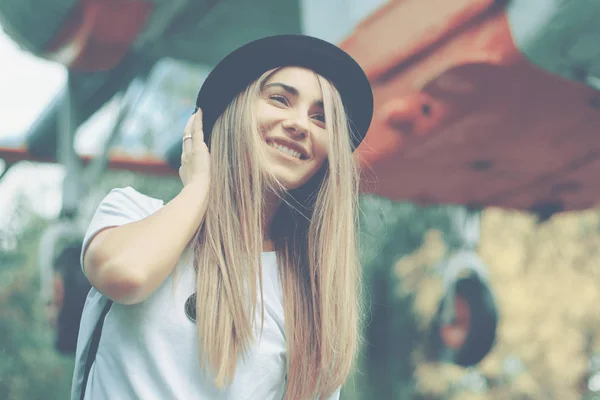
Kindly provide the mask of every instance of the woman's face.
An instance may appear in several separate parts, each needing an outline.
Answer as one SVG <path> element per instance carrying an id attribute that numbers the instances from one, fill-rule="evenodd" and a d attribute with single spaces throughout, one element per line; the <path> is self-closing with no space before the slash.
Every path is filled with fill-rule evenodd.
<path id="1" fill-rule="evenodd" d="M 266 166 L 284 186 L 288 190 L 300 187 L 309 181 L 318 171 L 327 159 L 328 151 L 328 133 L 325 120 L 321 87 L 316 75 L 313 71 L 299 67 L 285 67 L 273 73 L 263 85 L 257 111 L 259 127 L 266 147 Z"/>

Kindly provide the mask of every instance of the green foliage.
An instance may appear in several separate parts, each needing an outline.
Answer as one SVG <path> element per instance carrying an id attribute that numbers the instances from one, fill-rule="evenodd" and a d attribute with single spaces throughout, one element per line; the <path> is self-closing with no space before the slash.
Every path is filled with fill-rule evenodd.
<path id="1" fill-rule="evenodd" d="M 600 348 L 600 314 L 596 311 L 600 300 L 598 260 L 600 256 L 600 215 L 597 210 L 557 215 L 542 224 L 538 224 L 534 215 L 490 208 L 482 212 L 481 234 L 478 252 L 488 267 L 492 286 L 501 317 L 493 350 L 475 367 L 468 369 L 424 358 L 425 337 L 431 317 L 436 311 L 439 294 L 439 277 L 435 277 L 437 263 L 444 257 L 443 242 L 452 243 L 446 234 L 439 235 L 435 229 L 425 234 L 425 241 L 414 251 L 388 265 L 391 280 L 400 281 L 401 297 L 410 298 L 411 310 L 401 309 L 389 313 L 400 320 L 405 312 L 413 316 L 403 320 L 405 331 L 412 332 L 415 320 L 420 337 L 413 341 L 404 359 L 396 360 L 397 365 L 409 361 L 413 366 L 414 393 L 402 396 L 400 389 L 390 397 L 375 395 L 366 398 L 382 398 L 446 400 L 520 399 L 525 400 L 595 398 L 599 393 L 589 393 L 588 382 L 598 371 L 597 355 Z M 399 303 L 393 300 L 398 293 L 391 293 L 389 307 L 395 309 Z M 395 340 L 388 336 L 382 346 L 391 349 Z M 413 217 L 427 221 L 431 216 L 422 216 L 416 210 Z"/>
<path id="2" fill-rule="evenodd" d="M 23 204 L 20 210 L 12 218 L 18 220 L 19 231 L 13 230 L 17 246 L 11 246 L 4 242 L 0 256 L 0 398 L 7 400 L 40 399 L 65 399 L 69 397 L 73 365 L 71 359 L 59 355 L 54 349 L 52 331 L 45 318 L 44 306 L 39 299 L 39 274 L 37 266 L 37 245 L 40 233 L 47 224 L 34 216 Z"/>
<path id="3" fill-rule="evenodd" d="M 73 361 L 72 357 L 63 356 L 54 349 L 54 332 L 48 322 L 45 307 L 40 298 L 40 279 L 38 266 L 39 256 L 38 251 L 39 241 L 44 230 L 49 224 L 34 213 L 25 199 L 19 199 L 17 208 L 4 223 L 0 230 L 0 399 L 7 400 L 67 399 L 70 395 Z M 133 173 L 111 172 L 106 174 L 94 189 L 89 198 L 82 202 L 81 209 L 84 219 L 89 219 L 101 199 L 114 187 L 132 186 L 143 193 L 168 201 L 180 191 L 181 184 L 177 178 L 168 177 L 162 178 L 141 176 Z"/>
<path id="4" fill-rule="evenodd" d="M 452 236 L 450 217 L 453 207 L 420 207 L 407 203 L 400 203 L 373 196 L 364 196 L 361 200 L 361 248 L 363 260 L 365 297 L 367 313 L 367 318 L 364 329 L 365 341 L 359 363 L 359 370 L 344 390 L 344 399 L 414 399 L 416 395 L 412 357 L 412 351 L 421 340 L 421 334 L 417 328 L 418 323 L 412 310 L 414 295 L 398 296 L 398 277 L 393 268 L 397 260 L 413 252 L 421 246 L 427 231 L 434 228 L 443 232 L 447 241 L 451 242 Z"/>

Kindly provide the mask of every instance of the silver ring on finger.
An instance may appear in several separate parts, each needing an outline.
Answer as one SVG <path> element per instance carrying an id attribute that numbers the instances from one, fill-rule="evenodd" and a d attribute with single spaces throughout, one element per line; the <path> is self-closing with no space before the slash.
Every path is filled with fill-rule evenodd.
<path id="1" fill-rule="evenodd" d="M 183 141 L 185 141 L 187 139 L 192 139 L 192 135 L 186 135 L 183 137 Z"/>

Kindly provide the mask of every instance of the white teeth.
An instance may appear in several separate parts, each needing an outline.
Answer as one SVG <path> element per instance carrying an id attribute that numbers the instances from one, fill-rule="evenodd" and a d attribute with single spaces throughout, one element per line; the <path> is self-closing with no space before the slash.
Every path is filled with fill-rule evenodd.
<path id="1" fill-rule="evenodd" d="M 281 145 L 277 144 L 273 142 L 268 142 L 269 145 L 277 149 L 282 152 L 290 155 L 296 158 L 301 159 L 301 153 L 298 152 Z"/>

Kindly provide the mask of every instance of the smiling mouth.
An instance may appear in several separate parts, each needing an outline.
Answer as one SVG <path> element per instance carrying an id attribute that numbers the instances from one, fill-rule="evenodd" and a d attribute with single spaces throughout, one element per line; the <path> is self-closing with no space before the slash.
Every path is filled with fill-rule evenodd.
<path id="1" fill-rule="evenodd" d="M 306 160 L 306 157 L 302 154 L 281 144 L 278 144 L 270 140 L 265 141 L 269 146 L 274 148 L 280 152 L 286 155 L 290 156 L 299 160 Z"/>

